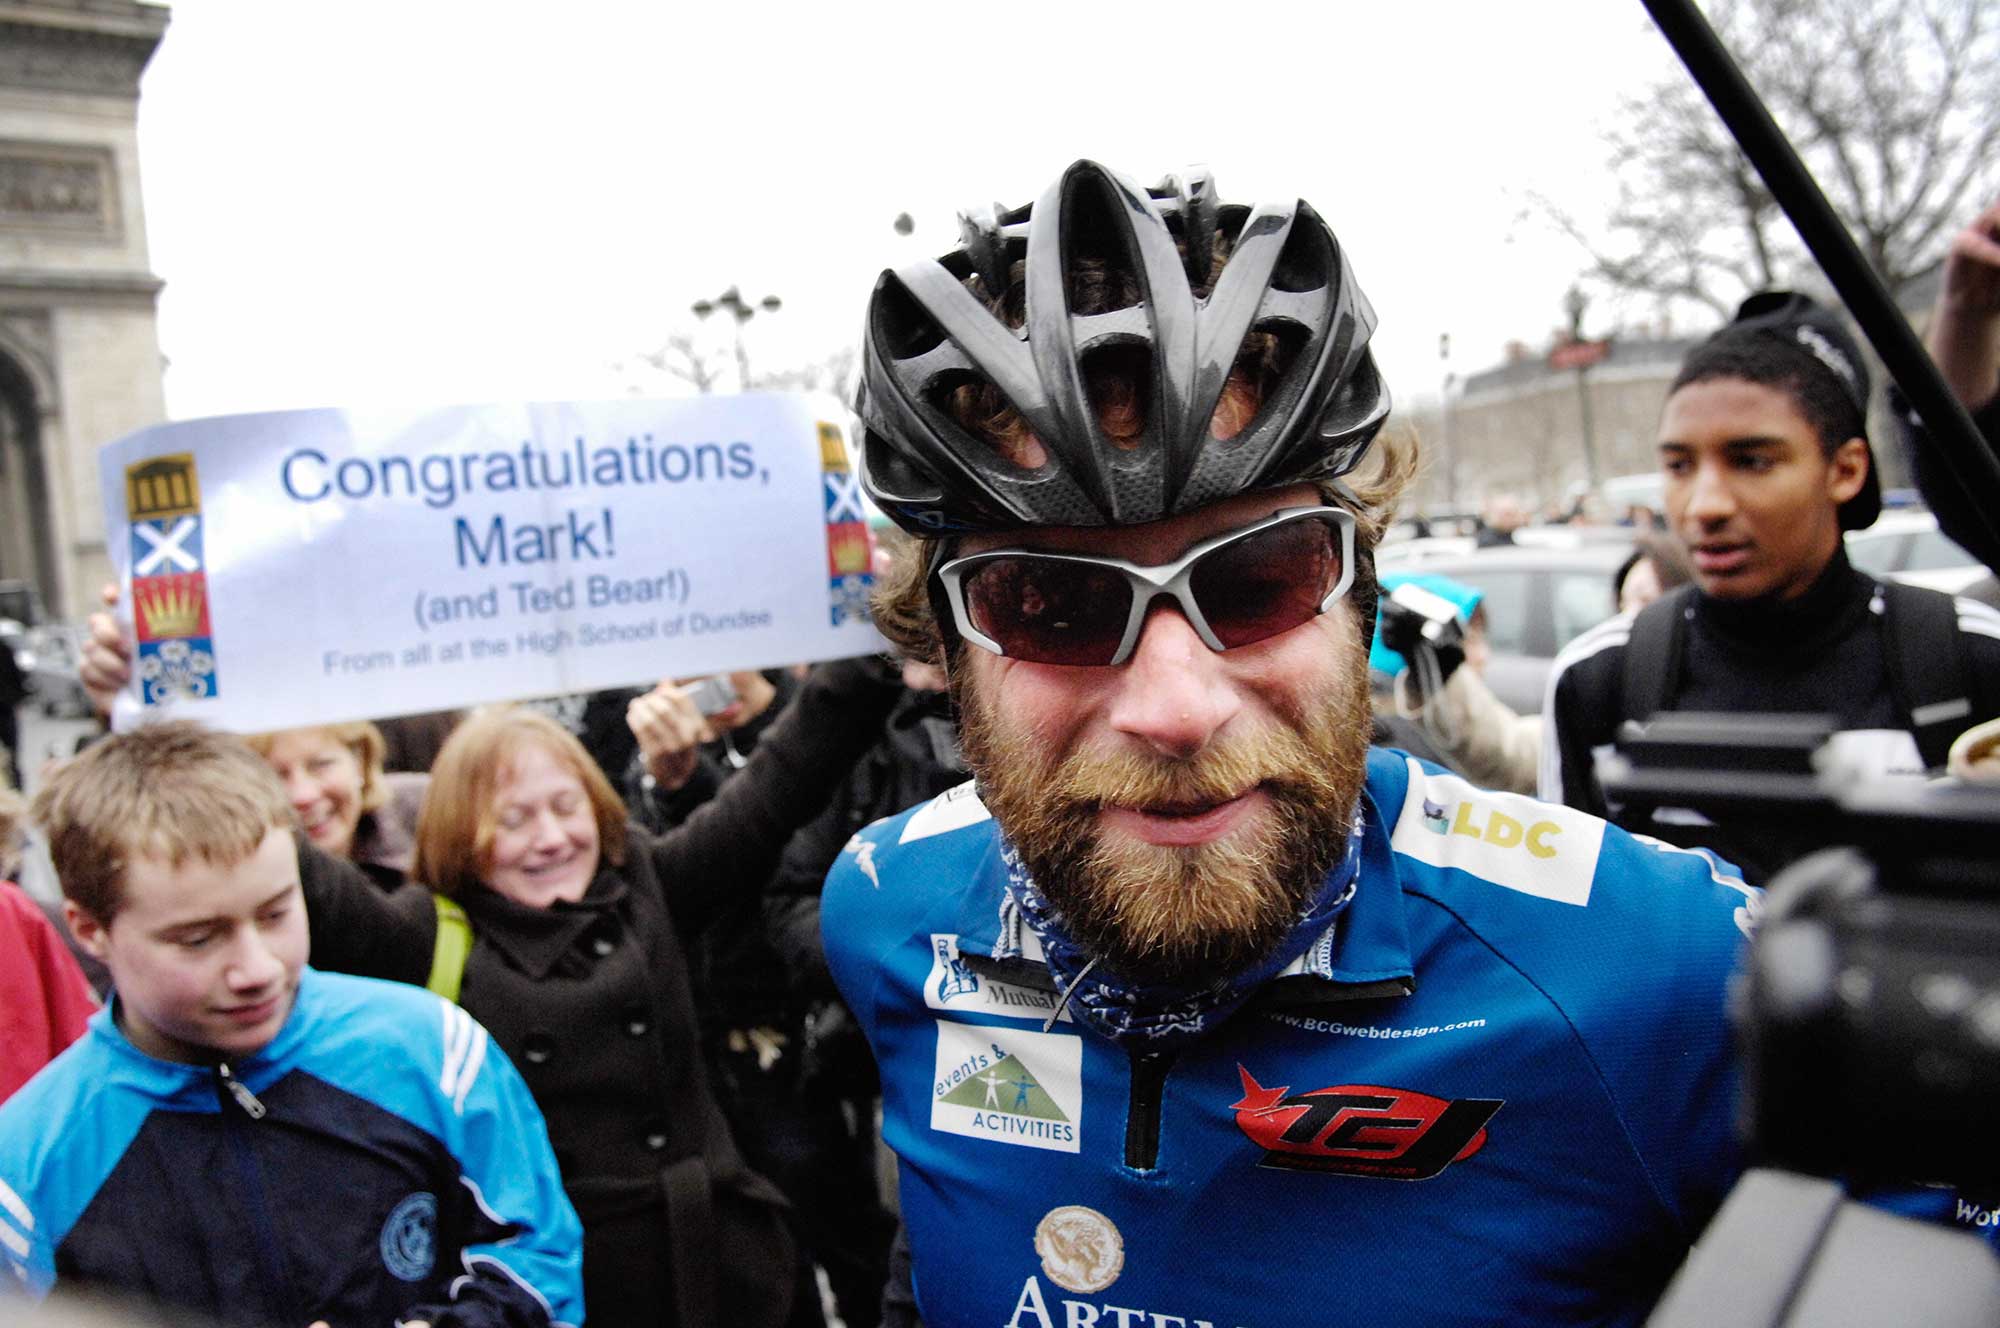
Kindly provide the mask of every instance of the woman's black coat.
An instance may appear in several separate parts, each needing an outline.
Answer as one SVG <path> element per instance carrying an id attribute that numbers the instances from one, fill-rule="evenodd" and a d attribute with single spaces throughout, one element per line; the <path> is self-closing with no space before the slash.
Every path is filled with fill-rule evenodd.
<path id="1" fill-rule="evenodd" d="M 821 666 L 760 744 L 749 766 L 682 826 L 661 838 L 630 829 L 622 867 L 605 860 L 582 901 L 537 910 L 479 888 L 461 898 L 475 933 L 459 1003 L 483 1023 L 523 1074 L 543 1111 L 566 1188 L 585 1225 L 585 1308 L 592 1328 L 785 1324 L 791 1311 L 799 1260 L 775 1188 L 742 1164 L 703 1071 L 681 941 L 736 892 L 758 889 L 770 875 L 791 832 L 821 809 L 845 771 L 877 738 L 900 689 L 894 672 L 871 659 Z M 302 858 L 316 967 L 422 983 L 430 971 L 437 929 L 431 893 L 413 886 L 386 896 L 345 863 L 307 853 Z"/>

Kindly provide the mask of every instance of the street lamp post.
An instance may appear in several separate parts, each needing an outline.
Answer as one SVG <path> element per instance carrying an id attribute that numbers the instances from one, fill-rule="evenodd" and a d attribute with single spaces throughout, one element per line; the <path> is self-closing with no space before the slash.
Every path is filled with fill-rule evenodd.
<path id="1" fill-rule="evenodd" d="M 1598 492 L 1602 478 L 1595 445 L 1592 407 L 1587 377 L 1588 368 L 1604 356 L 1604 344 L 1585 341 L 1582 335 L 1582 323 L 1589 299 L 1579 287 L 1572 284 L 1565 296 L 1564 307 L 1570 322 L 1568 344 L 1556 350 L 1552 358 L 1560 368 L 1563 360 L 1576 371 L 1583 450 L 1589 487 L 1593 493 Z"/>
<path id="2" fill-rule="evenodd" d="M 690 310 L 699 318 L 705 320 L 718 310 L 726 311 L 734 319 L 734 346 L 739 372 L 740 391 L 748 391 L 752 384 L 743 333 L 744 326 L 760 309 L 775 314 L 782 306 L 781 298 L 775 294 L 767 295 L 753 305 L 745 301 L 736 285 L 732 285 L 715 298 L 694 301 Z"/>
<path id="3" fill-rule="evenodd" d="M 1447 506 L 1455 515 L 1459 504 L 1459 477 L 1457 459 L 1451 428 L 1451 394 L 1456 378 L 1450 367 L 1450 334 L 1446 332 L 1439 335 L 1439 356 L 1441 368 L 1440 416 L 1439 429 L 1441 449 L 1444 458 Z"/>

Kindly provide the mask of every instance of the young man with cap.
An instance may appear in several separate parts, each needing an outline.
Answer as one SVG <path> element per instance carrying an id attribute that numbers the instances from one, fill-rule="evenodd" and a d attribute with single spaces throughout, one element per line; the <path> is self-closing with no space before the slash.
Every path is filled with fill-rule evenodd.
<path id="1" fill-rule="evenodd" d="M 1856 570 L 1846 558 L 1842 532 L 1870 526 L 1881 509 L 1880 489 L 1866 428 L 1869 376 L 1855 344 L 1836 317 L 1801 294 L 1768 291 L 1747 299 L 1732 322 L 1691 351 L 1668 393 L 1658 432 L 1669 523 L 1690 552 L 1696 580 L 1635 615 L 1622 615 L 1579 637 L 1558 657 L 1548 686 L 1541 796 L 1602 815 L 1608 806 L 1593 772 L 1593 753 L 1612 742 L 1621 723 L 1663 711 L 1827 714 L 1836 718 L 1841 757 L 1877 774 L 1919 776 L 1942 765 L 1953 736 L 2000 711 L 2000 614 L 1976 603 L 1877 580 Z M 1766 824 L 1721 824 L 1682 809 L 1622 813 L 1621 824 L 1677 842 L 1715 846 L 1754 878 L 1783 860 Z"/>
<path id="2" fill-rule="evenodd" d="M 881 1066 L 886 1139 L 896 1149 L 916 1314 L 930 1327 L 1639 1323 L 1734 1176 L 1724 990 L 1755 896 L 1705 856 L 1640 842 L 1585 814 L 1478 787 L 1369 743 L 1367 656 L 1375 592 L 1372 550 L 1408 468 L 1357 469 L 1390 405 L 1366 347 L 1375 319 L 1331 230 L 1307 204 L 1220 205 L 1205 174 L 1146 189 L 1091 162 L 1077 162 L 1031 207 L 967 217 L 959 250 L 882 275 L 864 331 L 861 473 L 874 502 L 919 540 L 880 587 L 876 621 L 909 654 L 946 666 L 974 782 L 856 834 L 828 879 L 822 913 L 828 961 Z"/>

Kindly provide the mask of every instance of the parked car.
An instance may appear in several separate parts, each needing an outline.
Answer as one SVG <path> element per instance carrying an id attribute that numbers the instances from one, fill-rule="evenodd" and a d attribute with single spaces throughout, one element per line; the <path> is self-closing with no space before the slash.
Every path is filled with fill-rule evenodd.
<path id="1" fill-rule="evenodd" d="M 1939 531 L 1934 514 L 1921 510 L 1885 511 L 1871 527 L 1845 535 L 1849 560 L 1860 570 L 1877 576 L 1957 594 L 1986 575 L 1988 571 L 1961 547 Z"/>
<path id="2" fill-rule="evenodd" d="M 84 628 L 74 623 L 51 621 L 28 631 L 27 640 L 34 657 L 33 667 L 26 670 L 35 700 L 49 716 L 80 719 L 92 718 L 94 712 L 79 676 Z"/>
<path id="3" fill-rule="evenodd" d="M 9 620 L 22 630 L 39 626 L 47 619 L 39 592 L 31 583 L 24 580 L 8 578 L 0 580 L 0 620 Z"/>
<path id="4" fill-rule="evenodd" d="M 1582 632 L 1613 615 L 1612 574 L 1631 552 L 1628 531 L 1626 540 L 1582 540 L 1569 547 L 1518 546 L 1382 560 L 1380 571 L 1415 571 L 1446 576 L 1481 591 L 1491 658 L 1484 678 L 1500 699 L 1520 713 L 1539 713 L 1550 667 L 1557 652 Z"/>
<path id="5" fill-rule="evenodd" d="M 46 715 L 73 718 L 89 718 L 93 713 L 78 674 L 81 648 L 80 628 L 56 622 L 30 627 L 10 617 L 0 617 L 0 649 L 10 650 L 28 690 L 28 702 L 38 706 Z"/>

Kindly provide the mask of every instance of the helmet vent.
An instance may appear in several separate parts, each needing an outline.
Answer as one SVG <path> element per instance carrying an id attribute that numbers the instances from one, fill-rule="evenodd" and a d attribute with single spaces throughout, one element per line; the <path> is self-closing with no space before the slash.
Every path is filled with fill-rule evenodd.
<path id="1" fill-rule="evenodd" d="M 922 308 L 901 282 L 885 279 L 877 294 L 877 325 L 886 337 L 888 352 L 898 359 L 912 359 L 932 351 L 946 340 L 945 332 Z"/>
<path id="2" fill-rule="evenodd" d="M 1322 438 L 1334 439 L 1368 428 L 1372 438 L 1372 425 L 1378 425 L 1387 412 L 1387 397 L 1371 355 L 1363 351 L 1360 360 L 1319 414 L 1318 431 Z"/>
<path id="3" fill-rule="evenodd" d="M 1068 303 L 1072 314 L 1100 314 L 1132 307 L 1142 302 L 1142 287 L 1137 272 L 1137 256 L 1129 251 L 1125 226 L 1120 226 L 1122 206 L 1101 177 L 1086 174 L 1075 180 L 1073 196 L 1065 200 L 1063 249 Z"/>
<path id="4" fill-rule="evenodd" d="M 1233 248 L 1241 233 L 1245 223 L 1253 210 L 1250 206 L 1242 204 L 1222 204 L 1218 210 L 1216 231 L 1228 247 Z"/>
<path id="5" fill-rule="evenodd" d="M 1325 289 L 1333 277 L 1334 256 L 1322 233 L 1317 228 L 1306 226 L 1293 226 L 1271 276 L 1270 285 L 1273 290 L 1290 293 L 1318 292 Z"/>
<path id="6" fill-rule="evenodd" d="M 1082 356 L 1083 374 L 1090 401 L 1106 441 L 1121 451 L 1134 451 L 1140 446 L 1148 427 L 1152 396 L 1152 359 L 1144 345 L 1114 344 L 1097 349 Z"/>
<path id="7" fill-rule="evenodd" d="M 1253 431 L 1249 426 L 1271 414 L 1289 410 L 1285 385 L 1311 339 L 1307 328 L 1291 321 L 1270 321 L 1259 325 L 1247 334 L 1230 373 L 1231 386 L 1224 391 L 1211 424 L 1211 437 L 1225 442 Z M 1238 381 L 1253 391 L 1253 399 L 1259 403 L 1253 421 L 1234 419 L 1231 404 Z"/>
<path id="8" fill-rule="evenodd" d="M 957 369 L 938 374 L 926 393 L 929 404 L 947 419 L 955 422 L 965 433 L 990 449 L 993 459 L 1020 470 L 1037 471 L 1049 464 L 1049 454 L 1018 409 L 993 382 L 968 369 Z"/>

